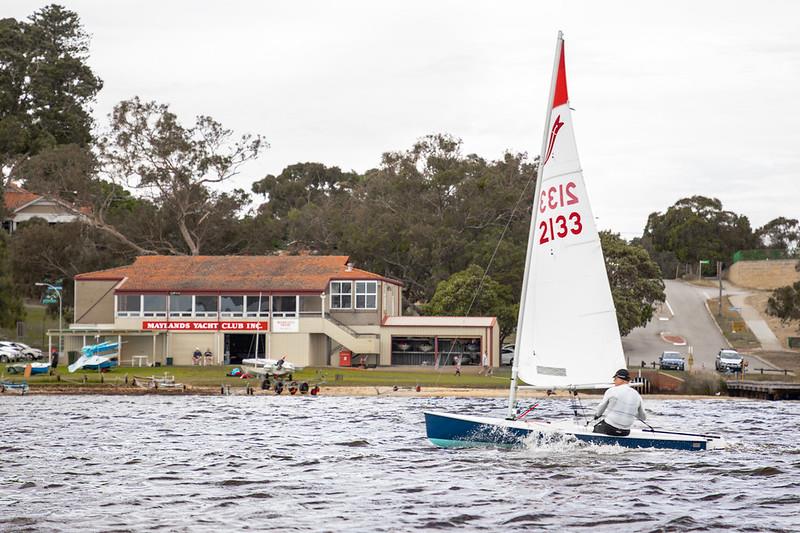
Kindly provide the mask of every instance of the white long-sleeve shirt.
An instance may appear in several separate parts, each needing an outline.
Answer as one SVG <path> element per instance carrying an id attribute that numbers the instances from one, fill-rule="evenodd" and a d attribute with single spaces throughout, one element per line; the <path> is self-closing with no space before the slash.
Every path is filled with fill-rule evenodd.
<path id="1" fill-rule="evenodd" d="M 602 401 L 598 406 L 595 412 L 595 417 L 600 417 L 607 423 L 619 429 L 628 430 L 633 424 L 636 419 L 645 420 L 646 416 L 642 400 L 638 392 L 627 384 L 622 384 L 608 389 L 605 393 Z"/>

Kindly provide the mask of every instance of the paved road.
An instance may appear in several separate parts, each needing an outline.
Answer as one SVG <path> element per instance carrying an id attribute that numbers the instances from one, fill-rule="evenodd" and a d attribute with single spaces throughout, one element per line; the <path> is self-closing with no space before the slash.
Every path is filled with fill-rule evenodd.
<path id="1" fill-rule="evenodd" d="M 713 320 L 705 308 L 705 299 L 713 290 L 701 287 L 697 287 L 681 281 L 665 280 L 667 301 L 659 310 L 656 317 L 644 328 L 637 328 L 623 339 L 623 347 L 630 367 L 639 366 L 643 360 L 648 365 L 657 360 L 662 351 L 672 350 L 687 354 L 689 345 L 693 349 L 695 369 L 713 369 L 716 355 L 720 348 L 728 346 Z M 686 346 L 676 346 L 664 340 L 661 336 L 670 334 L 681 336 L 686 340 Z"/>

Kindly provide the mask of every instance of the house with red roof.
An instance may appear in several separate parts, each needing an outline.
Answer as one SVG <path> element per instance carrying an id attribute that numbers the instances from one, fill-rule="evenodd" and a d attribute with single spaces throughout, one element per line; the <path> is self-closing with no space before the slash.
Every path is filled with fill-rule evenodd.
<path id="1" fill-rule="evenodd" d="M 83 345 L 104 341 L 121 341 L 120 364 L 192 365 L 195 350 L 213 353 L 206 364 L 237 364 L 248 358 L 281 358 L 302 366 L 355 365 L 435 365 L 454 364 L 456 353 L 463 364 L 480 364 L 481 354 L 487 352 L 495 365 L 499 359 L 499 329 L 495 317 L 402 317 L 402 282 L 353 267 L 347 256 L 302 256 L 139 256 L 132 265 L 75 275 L 74 321 L 64 333 L 64 352 L 78 352 Z M 59 331 L 47 332 L 54 346 Z"/>
<path id="2" fill-rule="evenodd" d="M 68 204 L 58 199 L 30 192 L 15 184 L 10 183 L 5 186 L 3 193 L 6 212 L 2 227 L 9 233 L 13 233 L 20 223 L 36 218 L 40 218 L 51 224 L 71 222 L 79 219 L 81 215 L 77 214 Z"/>

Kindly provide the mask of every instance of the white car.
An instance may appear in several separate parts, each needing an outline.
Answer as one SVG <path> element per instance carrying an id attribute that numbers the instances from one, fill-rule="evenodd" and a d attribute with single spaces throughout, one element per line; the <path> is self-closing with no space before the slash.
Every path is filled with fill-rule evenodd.
<path id="1" fill-rule="evenodd" d="M 23 343 L 8 341 L 0 341 L 0 349 L 4 348 L 8 350 L 18 352 L 18 356 L 16 360 L 34 360 L 41 359 L 43 355 L 41 350 L 29 346 Z"/>
<path id="2" fill-rule="evenodd" d="M 25 358 L 24 354 L 18 349 L 4 342 L 0 342 L 0 363 L 15 362 L 24 360 Z"/>
<path id="3" fill-rule="evenodd" d="M 23 354 L 27 355 L 30 359 L 35 360 L 41 359 L 43 356 L 42 350 L 32 347 L 23 343 L 17 342 L 11 342 L 21 350 Z"/>
<path id="4" fill-rule="evenodd" d="M 513 364 L 515 348 L 515 344 L 508 344 L 503 346 L 501 350 L 500 361 L 500 366 L 509 366 Z"/>

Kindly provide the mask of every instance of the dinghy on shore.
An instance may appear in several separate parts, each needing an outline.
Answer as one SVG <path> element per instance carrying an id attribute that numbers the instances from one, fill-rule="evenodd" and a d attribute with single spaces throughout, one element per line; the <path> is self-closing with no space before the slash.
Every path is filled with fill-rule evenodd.
<path id="1" fill-rule="evenodd" d="M 31 367 L 30 375 L 36 375 L 47 374 L 50 369 L 50 364 L 42 362 L 33 362 L 29 363 L 17 363 L 6 366 L 7 371 L 12 374 L 24 374 L 27 366 Z"/>
<path id="2" fill-rule="evenodd" d="M 69 373 L 73 373 L 79 369 L 96 370 L 103 370 L 112 368 L 118 365 L 118 353 L 111 351 L 119 349 L 119 343 L 115 342 L 105 342 L 96 344 L 83 346 L 81 350 L 82 355 L 73 363 L 68 366 Z"/>

